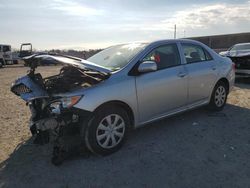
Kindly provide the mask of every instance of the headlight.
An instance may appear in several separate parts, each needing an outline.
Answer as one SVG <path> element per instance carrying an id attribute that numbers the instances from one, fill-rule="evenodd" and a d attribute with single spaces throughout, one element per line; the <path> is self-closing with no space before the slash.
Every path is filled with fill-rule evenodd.
<path id="1" fill-rule="evenodd" d="M 64 108 L 69 108 L 78 103 L 79 101 L 82 97 L 83 96 L 75 96 L 71 97 L 68 97 L 62 98 L 50 104 L 50 107 L 54 109 L 61 109 L 61 107 Z"/>
<path id="2" fill-rule="evenodd" d="M 62 98 L 61 100 L 63 109 L 64 108 L 69 108 L 78 103 L 82 96 L 72 96 L 74 97 L 70 97 Z"/>

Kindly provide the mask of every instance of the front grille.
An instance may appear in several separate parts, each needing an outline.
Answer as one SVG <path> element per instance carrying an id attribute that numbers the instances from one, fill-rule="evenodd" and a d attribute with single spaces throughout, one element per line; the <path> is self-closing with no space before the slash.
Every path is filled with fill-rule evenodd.
<path id="1" fill-rule="evenodd" d="M 20 85 L 13 86 L 11 89 L 11 91 L 17 95 L 25 94 L 26 93 L 30 93 L 31 91 L 32 90 L 23 84 L 18 84 Z"/>

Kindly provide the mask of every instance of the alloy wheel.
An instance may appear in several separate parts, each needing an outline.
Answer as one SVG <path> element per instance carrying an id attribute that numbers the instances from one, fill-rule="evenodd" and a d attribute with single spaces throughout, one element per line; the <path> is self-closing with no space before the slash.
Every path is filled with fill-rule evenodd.
<path id="1" fill-rule="evenodd" d="M 121 116 L 117 114 L 110 114 L 112 115 L 108 115 L 101 120 L 97 128 L 96 133 L 96 139 L 100 147 L 101 146 L 103 148 L 108 149 L 112 148 L 116 146 L 120 143 L 124 136 L 125 130 L 125 122 Z"/>
<path id="2" fill-rule="evenodd" d="M 220 107 L 224 105 L 226 98 L 226 89 L 222 86 L 220 86 L 216 89 L 215 94 L 215 103 L 217 107 Z"/>

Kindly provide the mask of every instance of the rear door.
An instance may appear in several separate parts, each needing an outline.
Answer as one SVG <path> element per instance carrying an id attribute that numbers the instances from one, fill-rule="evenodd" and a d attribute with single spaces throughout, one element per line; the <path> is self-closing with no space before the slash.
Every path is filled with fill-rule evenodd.
<path id="1" fill-rule="evenodd" d="M 216 79 L 216 67 L 212 57 L 203 47 L 197 44 L 183 43 L 181 45 L 186 61 L 186 68 L 188 72 L 188 101 L 189 105 L 202 103 L 208 100 L 209 100 L 210 95 L 212 90 L 214 86 L 214 83 Z"/>

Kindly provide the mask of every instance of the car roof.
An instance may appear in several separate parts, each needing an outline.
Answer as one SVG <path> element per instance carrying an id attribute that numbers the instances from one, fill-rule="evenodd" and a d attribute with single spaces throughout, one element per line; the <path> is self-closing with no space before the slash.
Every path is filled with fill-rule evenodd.
<path id="1" fill-rule="evenodd" d="M 115 46 L 122 45 L 126 45 L 136 43 L 141 44 L 145 44 L 147 46 L 156 45 L 162 43 L 177 42 L 188 42 L 193 44 L 197 44 L 200 45 L 205 46 L 204 44 L 198 41 L 190 39 L 160 39 L 162 40 L 146 41 L 138 41 L 123 43 L 113 45 L 106 48 L 104 49 L 107 49 Z"/>
<path id="2" fill-rule="evenodd" d="M 208 46 L 207 46 L 200 42 L 195 40 L 187 39 L 167 39 L 163 40 L 159 40 L 153 41 L 149 43 L 149 46 L 154 45 L 152 46 L 166 43 L 171 43 L 171 42 L 175 43 L 179 42 L 180 43 L 189 43 L 195 45 L 199 45 L 207 49 Z"/>
<path id="3" fill-rule="evenodd" d="M 145 44 L 159 43 L 170 42 L 188 42 L 192 43 L 203 44 L 200 42 L 195 40 L 187 39 L 159 39 L 161 40 L 146 41 L 140 41 L 130 42 L 118 44 L 113 45 L 113 46 L 120 45 L 125 45 L 134 43 Z"/>
<path id="4" fill-rule="evenodd" d="M 195 40 L 189 39 L 161 39 L 163 40 L 158 40 L 152 41 L 152 43 L 167 42 L 187 42 L 201 44 L 200 42 Z"/>
<path id="5" fill-rule="evenodd" d="M 246 45 L 250 45 L 250 43 L 239 43 L 237 44 L 233 45 L 235 46 Z"/>

